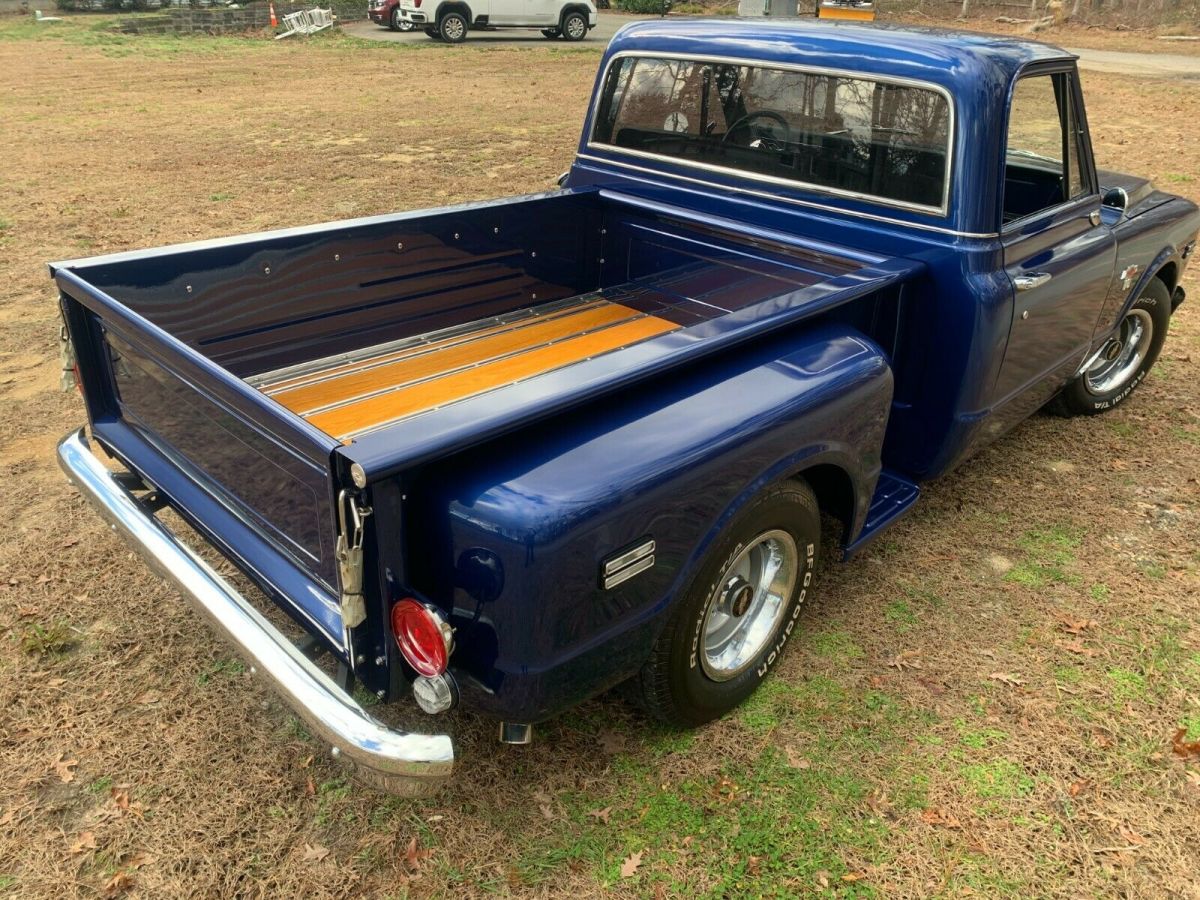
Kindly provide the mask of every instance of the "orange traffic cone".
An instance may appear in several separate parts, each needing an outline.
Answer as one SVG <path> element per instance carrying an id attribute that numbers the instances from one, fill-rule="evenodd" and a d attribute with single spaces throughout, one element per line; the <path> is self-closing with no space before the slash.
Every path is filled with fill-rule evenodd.
<path id="1" fill-rule="evenodd" d="M 275 11 L 274 7 L 273 2 L 269 3 L 270 26 L 274 28 L 278 27 L 278 22 Z"/>

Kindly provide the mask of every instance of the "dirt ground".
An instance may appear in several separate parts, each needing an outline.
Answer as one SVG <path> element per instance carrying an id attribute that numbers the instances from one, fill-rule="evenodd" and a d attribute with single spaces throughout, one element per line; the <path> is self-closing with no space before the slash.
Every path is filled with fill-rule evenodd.
<path id="1" fill-rule="evenodd" d="M 826 565 L 806 626 L 774 678 L 743 711 L 691 734 L 663 730 L 607 696 L 543 727 L 530 748 L 497 747 L 490 724 L 459 712 L 446 720 L 462 752 L 459 779 L 430 802 L 391 801 L 351 785 L 289 714 L 84 507 L 53 464 L 54 442 L 83 419 L 78 397 L 58 391 L 57 316 L 46 260 L 544 189 L 569 165 L 598 58 L 597 52 L 370 48 L 335 38 L 290 46 L 266 41 L 114 39 L 0 26 L 0 461 L 5 473 L 0 558 L 0 893 L 26 897 L 602 895 L 655 896 L 1200 896 L 1200 761 L 1173 752 L 1173 735 L 1200 741 L 1200 380 L 1200 285 L 1193 274 L 1161 362 L 1130 402 L 1105 417 L 1067 421 L 1039 416 L 927 491 L 917 511 L 850 566 Z M 1156 177 L 1161 186 L 1200 199 L 1200 93 L 1189 83 L 1089 74 L 1084 81 L 1100 163 Z M 454 100 L 433 89 L 454 83 Z"/>

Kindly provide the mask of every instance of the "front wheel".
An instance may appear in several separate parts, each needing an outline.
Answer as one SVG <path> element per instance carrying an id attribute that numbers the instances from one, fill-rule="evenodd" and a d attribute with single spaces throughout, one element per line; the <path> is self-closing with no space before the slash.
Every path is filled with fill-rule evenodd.
<path id="1" fill-rule="evenodd" d="M 1167 335 L 1171 311 L 1171 293 L 1162 281 L 1154 277 L 1126 313 L 1117 329 L 1083 371 L 1064 387 L 1049 405 L 1049 411 L 1062 415 L 1095 415 L 1113 408 L 1125 401 L 1140 383 L 1156 361 Z"/>
<path id="2" fill-rule="evenodd" d="M 637 679 L 642 702 L 651 714 L 670 723 L 687 726 L 702 724 L 726 713 L 748 698 L 775 665 L 795 628 L 812 582 L 816 553 L 820 543 L 820 519 L 815 495 L 804 481 L 791 481 L 766 489 L 727 526 L 709 550 Z"/>
<path id="3" fill-rule="evenodd" d="M 438 31 L 440 39 L 451 44 L 461 43 L 465 40 L 468 29 L 468 24 L 465 17 L 461 14 L 456 12 L 449 12 L 442 16 L 438 24 Z"/>
<path id="4" fill-rule="evenodd" d="M 570 12 L 562 19 L 561 32 L 563 37 L 568 41 L 574 42 L 582 40 L 587 34 L 588 28 L 588 24 L 587 20 L 583 14 L 579 12 Z"/>

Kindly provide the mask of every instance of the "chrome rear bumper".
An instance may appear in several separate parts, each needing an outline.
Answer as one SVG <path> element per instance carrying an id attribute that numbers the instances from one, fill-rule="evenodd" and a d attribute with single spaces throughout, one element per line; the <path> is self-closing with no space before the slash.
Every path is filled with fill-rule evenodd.
<path id="1" fill-rule="evenodd" d="M 67 435 L 58 445 L 58 461 L 72 483 L 92 503 L 113 529 L 135 548 L 153 570 L 179 590 L 275 689 L 319 738 L 331 746 L 332 754 L 351 765 L 359 777 L 381 790 L 404 796 L 419 796 L 434 792 L 450 775 L 454 764 L 453 745 L 448 735 L 422 735 L 394 731 L 373 718 L 262 615 L 241 594 L 152 515 L 91 452 L 86 435 L 81 431 Z"/>

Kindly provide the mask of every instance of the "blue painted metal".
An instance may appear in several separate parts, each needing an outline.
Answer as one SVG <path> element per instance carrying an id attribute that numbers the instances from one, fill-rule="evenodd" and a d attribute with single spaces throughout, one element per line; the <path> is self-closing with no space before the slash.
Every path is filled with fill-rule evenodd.
<path id="1" fill-rule="evenodd" d="M 766 338 L 573 412 L 564 413 L 471 452 L 426 466 L 409 495 L 409 584 L 452 613 L 464 701 L 486 712 L 521 721 L 538 721 L 636 672 L 672 603 L 694 574 L 704 553 L 731 516 L 766 485 L 824 463 L 844 470 L 858 491 L 850 528 L 862 523 L 876 478 L 892 378 L 882 349 L 850 328 L 832 325 Z M 654 568 L 607 592 L 600 586 L 598 562 L 614 550 L 648 536 L 656 541 Z"/>
<path id="2" fill-rule="evenodd" d="M 733 512 L 764 484 L 806 470 L 845 506 L 847 552 L 854 553 L 914 503 L 920 482 L 947 471 L 1043 404 L 1107 336 L 1150 276 L 1176 281 L 1184 266 L 1178 252 L 1200 228 L 1198 208 L 1125 176 L 1101 173 L 1100 184 L 1125 186 L 1133 200 L 1126 211 L 1099 210 L 1099 193 L 1071 212 L 1103 217 L 1092 232 L 1076 216 L 1030 221 L 1002 234 L 1000 199 L 1007 102 L 1014 80 L 1026 71 L 1074 67 L 1070 54 L 1039 44 L 933 31 L 776 21 L 673 21 L 629 25 L 611 43 L 600 71 L 617 52 L 669 53 L 838 69 L 931 83 L 951 93 L 955 111 L 949 204 L 944 216 L 692 169 L 587 145 L 592 111 L 564 191 L 55 264 L 66 319 L 78 350 L 90 419 L 98 439 L 161 488 L 179 512 L 301 622 L 338 651 L 373 690 L 400 691 L 405 679 L 386 626 L 388 606 L 411 592 L 449 611 L 458 630 L 455 663 L 468 704 L 513 721 L 536 721 L 635 672 L 704 550 Z M 382 428 L 342 447 L 246 383 L 272 369 L 594 290 L 682 325 L 677 331 Z M 368 622 L 345 641 L 335 600 L 332 497 L 347 485 L 352 462 L 364 467 L 375 512 L 367 555 Z M 659 542 L 656 568 L 608 593 L 600 590 L 594 566 L 606 555 L 649 534 Z M 1020 300 L 1009 276 L 1041 266 L 1054 269 L 1056 293 Z M 1110 276 L 1132 261 L 1144 267 L 1129 290 Z"/>
<path id="3" fill-rule="evenodd" d="M 880 533 L 910 510 L 919 497 L 920 489 L 916 484 L 896 473 L 884 470 L 880 474 L 863 527 L 856 538 L 844 547 L 843 559 L 849 559 L 874 540 Z"/>

